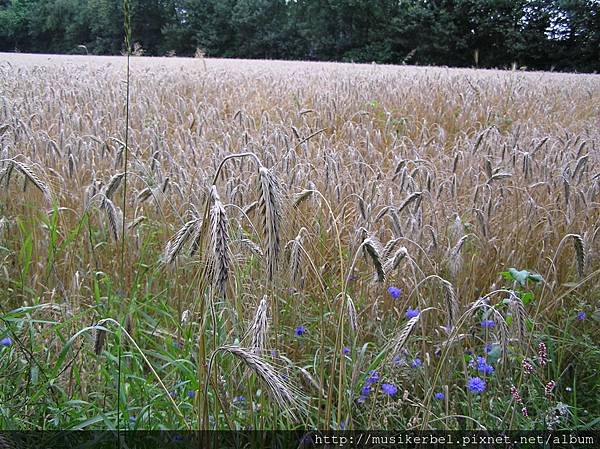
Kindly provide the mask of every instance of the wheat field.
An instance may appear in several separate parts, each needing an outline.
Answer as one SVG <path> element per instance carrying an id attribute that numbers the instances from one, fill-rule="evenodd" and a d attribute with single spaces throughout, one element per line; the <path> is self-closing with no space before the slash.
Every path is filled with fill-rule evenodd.
<path id="1" fill-rule="evenodd" d="M 0 429 L 481 429 L 591 429 L 600 422 L 600 307 L 600 240 L 600 75 L 591 75 L 324 63 L 132 57 L 129 83 L 126 77 L 126 58 L 0 54 L 0 263 Z"/>

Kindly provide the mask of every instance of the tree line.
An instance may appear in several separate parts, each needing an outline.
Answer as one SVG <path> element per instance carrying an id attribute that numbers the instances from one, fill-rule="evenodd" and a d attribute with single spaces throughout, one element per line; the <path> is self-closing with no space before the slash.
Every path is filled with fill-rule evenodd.
<path id="1" fill-rule="evenodd" d="M 220 57 L 316 60 L 491 67 L 525 67 L 529 69 L 576 71 L 600 71 L 600 0 L 130 0 L 132 38 L 140 54 L 191 56 L 199 49 L 208 56 Z M 60 53 L 120 54 L 124 48 L 123 0 L 0 0 L 0 51 Z"/>

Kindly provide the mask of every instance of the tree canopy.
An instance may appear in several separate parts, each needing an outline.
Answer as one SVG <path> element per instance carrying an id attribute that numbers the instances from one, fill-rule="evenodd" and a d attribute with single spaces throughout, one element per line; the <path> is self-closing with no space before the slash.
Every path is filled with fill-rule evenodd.
<path id="1" fill-rule="evenodd" d="M 490 67 L 509 67 L 514 64 L 531 69 L 577 71 L 600 71 L 600 0 L 130 0 L 132 38 L 147 55 L 193 55 L 198 47 L 208 56 L 223 57 L 318 60 Z M 123 6 L 121 0 L 0 0 L 0 51 L 63 53 L 119 54 L 124 47 Z"/>

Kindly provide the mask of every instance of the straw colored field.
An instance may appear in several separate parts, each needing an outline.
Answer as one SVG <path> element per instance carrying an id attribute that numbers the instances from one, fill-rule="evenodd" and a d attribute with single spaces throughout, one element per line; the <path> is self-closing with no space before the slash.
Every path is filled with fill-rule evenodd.
<path id="1" fill-rule="evenodd" d="M 600 419 L 599 341 L 600 103 L 600 76 L 322 63 L 132 57 L 127 103 L 126 58 L 1 54 L 0 59 L 1 238 L 0 427 L 5 428 L 439 428 L 581 428 L 597 426 Z"/>

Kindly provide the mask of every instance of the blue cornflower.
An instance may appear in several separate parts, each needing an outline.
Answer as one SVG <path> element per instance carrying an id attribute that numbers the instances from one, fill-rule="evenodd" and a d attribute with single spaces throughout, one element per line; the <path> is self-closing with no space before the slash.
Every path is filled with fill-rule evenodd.
<path id="1" fill-rule="evenodd" d="M 190 399 L 193 399 L 195 397 L 196 393 L 194 390 L 189 390 L 187 394 Z"/>
<path id="2" fill-rule="evenodd" d="M 343 354 L 346 355 L 350 354 L 351 351 L 349 347 L 344 347 L 343 350 Z"/>
<path id="3" fill-rule="evenodd" d="M 405 315 L 406 318 L 409 319 L 419 316 L 420 312 L 418 308 L 416 308 L 414 309 L 409 307 Z"/>
<path id="4" fill-rule="evenodd" d="M 361 390 L 361 396 L 363 396 L 365 397 L 369 395 L 371 390 L 371 388 L 370 384 L 366 384 L 368 385 L 364 385 Z"/>
<path id="5" fill-rule="evenodd" d="M 365 402 L 366 398 L 366 396 L 362 395 L 355 401 L 359 404 L 363 404 Z"/>
<path id="6" fill-rule="evenodd" d="M 495 371 L 493 367 L 494 366 L 489 365 L 484 357 L 477 357 L 477 359 L 471 359 L 471 362 L 468 364 L 472 367 L 474 367 L 480 372 L 489 375 L 493 373 Z"/>
<path id="7" fill-rule="evenodd" d="M 245 403 L 245 397 L 242 395 L 241 395 L 233 398 L 233 402 L 234 404 L 241 403 Z"/>
<path id="8" fill-rule="evenodd" d="M 183 349 L 183 342 L 177 341 L 174 340 L 172 343 L 173 347 L 177 349 Z"/>
<path id="9" fill-rule="evenodd" d="M 479 394 L 484 392 L 486 388 L 486 382 L 482 379 L 478 377 L 472 377 L 468 379 L 467 386 L 468 388 L 471 392 Z"/>
<path id="10" fill-rule="evenodd" d="M 396 395 L 398 390 L 397 387 L 391 384 L 383 383 L 385 384 L 382 384 L 381 388 L 384 393 L 390 396 L 394 396 Z"/>
<path id="11" fill-rule="evenodd" d="M 373 370 L 371 370 L 366 378 L 366 383 L 370 385 L 371 384 L 376 383 L 379 379 L 379 374 L 377 371 Z"/>
<path id="12" fill-rule="evenodd" d="M 295 335 L 297 336 L 301 336 L 305 334 L 306 332 L 306 328 L 302 325 L 295 327 Z"/>
<path id="13" fill-rule="evenodd" d="M 493 347 L 494 346 L 490 343 L 487 343 L 484 348 L 485 353 L 488 354 L 492 351 Z"/>
<path id="14" fill-rule="evenodd" d="M 417 368 L 422 366 L 422 360 L 419 358 L 415 358 L 411 365 L 413 368 Z"/>
<path id="15" fill-rule="evenodd" d="M 398 299 L 401 295 L 402 293 L 402 289 L 399 288 L 394 286 L 390 286 L 388 289 L 388 292 L 394 300 Z"/>
<path id="16" fill-rule="evenodd" d="M 393 361 L 394 366 L 400 366 L 405 364 L 406 363 L 406 359 L 405 358 L 398 355 L 396 357 L 395 355 L 392 361 Z"/>
<path id="17" fill-rule="evenodd" d="M 0 345 L 1 345 L 6 347 L 11 345 L 12 343 L 12 341 L 10 337 L 6 337 L 1 340 L 0 341 Z"/>
<path id="18" fill-rule="evenodd" d="M 586 313 L 582 311 L 582 312 L 577 313 L 577 319 L 581 320 L 581 321 L 585 320 L 586 316 Z"/>
<path id="19" fill-rule="evenodd" d="M 492 320 L 484 320 L 481 322 L 481 326 L 484 328 L 492 328 L 495 326 L 495 322 Z"/>
<path id="20" fill-rule="evenodd" d="M 434 399 L 440 400 L 444 399 L 445 396 L 443 392 L 437 392 L 438 393 L 435 393 L 434 397 L 436 398 Z"/>
<path id="21" fill-rule="evenodd" d="M 495 369 L 490 365 L 486 363 L 484 364 L 479 364 L 478 367 L 478 371 L 487 375 L 490 375 L 494 373 Z"/>

